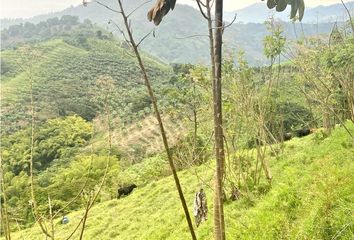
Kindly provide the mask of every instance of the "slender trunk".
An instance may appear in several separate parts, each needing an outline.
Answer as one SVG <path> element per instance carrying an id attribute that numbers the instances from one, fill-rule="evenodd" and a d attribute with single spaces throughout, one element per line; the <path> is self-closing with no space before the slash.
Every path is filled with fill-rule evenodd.
<path id="1" fill-rule="evenodd" d="M 210 0 L 207 0 L 207 12 L 208 22 L 209 40 L 210 53 L 211 61 L 211 78 L 214 83 L 215 80 L 215 63 L 214 44 L 214 33 L 212 23 L 212 18 L 211 11 Z"/>
<path id="2" fill-rule="evenodd" d="M 354 25 L 351 14 L 348 8 L 344 2 L 345 1 L 341 0 L 341 2 L 347 13 L 349 18 L 350 24 L 352 30 L 352 34 L 354 34 Z"/>
<path id="3" fill-rule="evenodd" d="M 348 79 L 346 86 L 346 95 L 347 99 L 348 109 L 350 115 L 350 119 L 353 123 L 354 121 L 354 87 L 353 74 L 351 70 L 349 70 Z"/>
<path id="4" fill-rule="evenodd" d="M 330 134 L 331 130 L 330 123 L 330 115 L 327 110 L 328 109 L 323 109 L 323 126 L 326 134 Z"/>
<path id="5" fill-rule="evenodd" d="M 193 82 L 193 92 L 194 96 L 193 103 L 193 114 L 194 128 L 193 145 L 193 153 L 192 162 L 199 165 L 200 164 L 199 160 L 197 163 L 197 136 L 198 126 L 197 117 L 196 100 L 196 84 L 194 79 Z"/>
<path id="6" fill-rule="evenodd" d="M 51 227 L 51 231 L 52 239 L 54 240 L 55 236 L 54 220 L 53 217 L 52 205 L 50 196 L 48 194 L 48 199 L 49 211 L 50 219 Z"/>
<path id="7" fill-rule="evenodd" d="M 215 37 L 214 44 L 215 78 L 213 82 L 213 86 L 214 112 L 215 144 L 216 164 L 215 187 L 214 204 L 214 236 L 216 240 L 225 240 L 225 229 L 223 207 L 223 183 L 224 163 L 225 157 L 223 139 L 222 112 L 222 94 L 221 83 L 222 75 L 221 77 L 222 69 L 222 45 L 223 23 L 223 0 L 215 0 Z"/>
<path id="8" fill-rule="evenodd" d="M 91 201 L 91 196 L 89 196 L 85 210 L 84 216 L 83 219 L 83 223 L 82 228 L 81 230 L 79 239 L 82 240 L 83 238 L 83 236 L 85 228 L 88 215 L 88 213 L 90 209 L 90 205 L 92 204 Z"/>
<path id="9" fill-rule="evenodd" d="M 298 39 L 298 36 L 296 28 L 295 21 L 292 21 L 293 28 L 295 37 L 295 39 Z"/>
<path id="10" fill-rule="evenodd" d="M 214 113 L 215 111 L 215 93 L 216 71 L 215 60 L 214 43 L 214 33 L 213 28 L 211 11 L 210 0 L 206 0 L 207 8 L 207 14 L 209 37 L 210 52 L 211 62 L 211 79 L 213 83 L 213 87 L 214 107 Z M 220 203 L 222 203 L 222 201 L 220 201 L 220 196 L 222 196 L 218 190 L 219 188 L 218 178 L 218 174 L 215 175 L 214 184 L 214 190 L 215 188 L 214 195 L 214 231 L 215 239 L 218 240 L 222 239 L 222 233 L 220 221 Z M 217 132 L 214 128 L 215 134 L 215 140 L 216 138 Z M 216 150 L 216 155 L 218 155 L 218 153 Z M 217 162 L 219 158 L 217 156 Z M 222 180 L 222 175 L 220 179 Z"/>
<path id="11" fill-rule="evenodd" d="M 11 233 L 9 223 L 7 205 L 7 199 L 5 191 L 4 174 L 2 159 L 2 152 L 0 148 L 0 177 L 1 175 L 0 184 L 0 190 L 2 194 L 3 199 L 2 200 L 0 208 L 1 208 L 1 216 L 2 224 L 6 240 L 11 240 Z M 1 145 L 1 140 L 0 142 L 0 147 Z"/>
<path id="12" fill-rule="evenodd" d="M 163 124 L 160 113 L 158 109 L 157 102 L 152 89 L 150 81 L 147 75 L 145 67 L 143 63 L 136 43 L 133 37 L 130 29 L 130 25 L 128 21 L 128 18 L 125 13 L 122 4 L 121 0 L 118 0 L 119 5 L 120 9 L 124 22 L 128 35 L 129 40 L 132 46 L 140 67 L 149 95 L 151 99 L 155 114 L 158 121 L 159 126 L 163 142 L 169 163 L 174 179 L 176 186 L 185 214 L 189 229 L 193 240 L 196 240 L 196 237 L 191 219 L 185 199 L 182 190 L 176 170 L 172 157 L 172 155 L 169 148 L 167 139 Z"/>

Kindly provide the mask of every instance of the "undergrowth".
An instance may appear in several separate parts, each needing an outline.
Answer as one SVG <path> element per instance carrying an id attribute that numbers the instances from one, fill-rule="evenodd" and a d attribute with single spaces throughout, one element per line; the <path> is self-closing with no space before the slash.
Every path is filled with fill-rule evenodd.
<path id="1" fill-rule="evenodd" d="M 352 239 L 354 228 L 353 224 L 354 162 L 354 153 L 353 140 L 342 127 L 337 127 L 330 137 L 318 139 L 314 134 L 301 139 L 297 138 L 285 143 L 284 151 L 277 157 L 268 156 L 274 177 L 270 190 L 262 194 L 245 197 L 235 202 L 226 201 L 225 208 L 227 239 Z M 122 199 L 106 201 L 95 206 L 89 214 L 84 239 L 186 239 L 190 238 L 187 226 L 174 183 L 173 178 L 169 176 L 158 180 L 153 180 L 144 186 L 140 186 L 130 195 Z M 212 185 L 212 175 L 213 161 L 195 168 L 178 172 L 190 211 L 192 212 L 194 192 L 202 185 L 206 188 L 209 210 L 209 219 L 196 230 L 198 239 L 212 239 L 213 223 L 212 219 L 213 209 L 212 197 L 213 191 L 207 185 Z M 67 225 L 60 225 L 60 218 L 56 222 L 56 239 L 65 239 L 75 227 L 83 214 L 83 210 L 68 214 L 70 221 Z M 12 234 L 13 239 L 43 239 L 40 229 L 36 226 Z M 347 124 L 350 131 L 354 133 L 354 124 Z M 195 169 L 199 174 L 200 178 L 195 177 Z M 205 180 L 204 185 L 199 179 Z M 74 240 L 79 236 L 75 233 Z"/>

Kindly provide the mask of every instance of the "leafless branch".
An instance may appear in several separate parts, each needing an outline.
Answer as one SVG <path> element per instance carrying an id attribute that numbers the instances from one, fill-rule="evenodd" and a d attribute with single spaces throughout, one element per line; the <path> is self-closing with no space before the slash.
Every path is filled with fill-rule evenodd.
<path id="1" fill-rule="evenodd" d="M 341 0 L 341 2 L 347 13 L 349 18 L 350 23 L 352 30 L 352 34 L 354 34 L 354 25 L 351 14 L 348 8 L 344 2 L 345 1 Z"/>
<path id="2" fill-rule="evenodd" d="M 104 4 L 99 1 L 95 0 L 92 2 L 95 2 L 100 5 L 113 12 L 117 13 L 121 13 L 121 12 L 110 7 L 105 4 Z"/>
<path id="3" fill-rule="evenodd" d="M 141 4 L 137 7 L 131 12 L 127 15 L 128 18 L 136 11 L 143 6 L 148 3 L 152 1 L 150 0 L 146 1 L 145 2 Z"/>
<path id="4" fill-rule="evenodd" d="M 139 47 L 139 46 L 151 33 L 155 31 L 155 29 L 153 29 L 148 33 L 138 42 L 137 47 Z"/>
<path id="5" fill-rule="evenodd" d="M 200 11 L 200 12 L 205 19 L 208 20 L 209 19 L 204 12 L 201 5 L 203 5 L 203 7 L 206 7 L 206 5 L 205 5 L 200 1 L 202 0 L 196 0 L 198 7 Z"/>
<path id="6" fill-rule="evenodd" d="M 113 24 L 118 30 L 122 35 L 127 43 L 128 43 L 129 46 L 131 46 L 131 44 L 129 40 L 127 38 L 124 31 L 120 28 L 118 24 L 116 23 L 111 19 L 110 19 L 108 23 L 109 24 Z"/>
<path id="7" fill-rule="evenodd" d="M 127 50 L 122 53 L 125 54 L 129 56 L 130 57 L 134 58 L 134 55 L 129 53 L 129 51 Z"/>
<path id="8" fill-rule="evenodd" d="M 231 26 L 231 24 L 232 26 L 235 21 L 237 17 L 237 13 L 235 13 L 233 20 L 228 24 L 224 26 L 224 30 L 225 29 Z"/>
<path id="9" fill-rule="evenodd" d="M 75 228 L 65 240 L 69 240 L 74 234 L 80 226 L 84 219 L 84 216 L 83 216 Z"/>
<path id="10" fill-rule="evenodd" d="M 175 39 L 179 39 L 179 40 L 191 38 L 198 37 L 208 37 L 208 35 L 200 34 L 195 34 L 197 35 L 192 35 L 184 37 L 175 37 Z"/>
<path id="11" fill-rule="evenodd" d="M 85 211 L 85 215 L 84 213 L 82 228 L 81 230 L 79 239 L 82 240 L 83 238 L 83 236 L 85 228 L 85 224 L 87 219 L 88 213 L 90 209 L 91 203 L 91 197 L 90 195 L 87 201 L 87 205 Z M 92 203 L 94 202 L 93 200 Z"/>
<path id="12" fill-rule="evenodd" d="M 54 237 L 55 235 L 54 225 L 54 221 L 52 209 L 51 199 L 49 194 L 48 195 L 49 214 L 51 227 L 51 231 L 52 239 L 56 238 Z"/>

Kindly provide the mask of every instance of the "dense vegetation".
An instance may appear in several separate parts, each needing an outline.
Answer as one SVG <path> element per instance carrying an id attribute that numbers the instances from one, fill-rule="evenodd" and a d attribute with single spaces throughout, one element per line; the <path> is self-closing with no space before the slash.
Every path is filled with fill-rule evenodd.
<path id="1" fill-rule="evenodd" d="M 151 36 L 141 44 L 141 48 L 145 51 L 169 63 L 198 63 L 209 64 L 209 57 L 208 48 L 204 47 L 208 44 L 208 39 L 205 35 L 207 31 L 207 26 L 198 10 L 186 5 L 178 5 L 174 10 L 155 31 L 155 37 Z M 267 63 L 267 59 L 262 53 L 263 46 L 262 41 L 267 34 L 267 28 L 261 23 L 245 23 L 239 22 L 227 28 L 224 35 L 225 44 L 227 52 L 231 52 L 231 49 L 243 49 L 245 52 L 245 57 L 251 65 L 263 65 Z M 108 24 L 110 19 L 122 27 L 120 16 L 95 3 L 92 3 L 85 7 L 81 5 L 68 8 L 60 12 L 37 16 L 32 19 L 23 20 L 22 22 L 29 21 L 35 24 L 46 21 L 50 18 L 56 17 L 60 18 L 65 15 L 77 16 L 82 22 L 86 19 L 110 31 L 119 38 L 122 39 L 120 32 L 113 24 Z M 297 23 L 283 22 L 286 38 L 293 39 L 304 36 L 308 37 L 319 34 L 326 34 L 330 33 L 333 26 L 333 23 L 321 22 L 318 25 L 316 20 L 315 23 Z M 131 17 L 131 23 L 134 29 L 134 34 L 137 39 L 141 39 L 144 35 L 153 30 L 153 26 L 146 19 L 146 13 L 149 8 L 149 4 L 145 4 L 138 9 Z M 145 2 L 142 0 L 125 1 L 124 6 L 127 12 L 131 12 L 138 6 Z M 113 0 L 102 0 L 101 2 L 106 4 L 114 9 L 117 9 L 117 1 Z M 331 16 L 339 14 L 331 11 L 329 13 Z M 5 20 L 2 25 L 6 27 L 9 24 Z M 316 12 L 316 19 L 323 17 Z M 265 10 L 267 6 L 261 6 Z M 342 18 L 336 18 L 339 22 Z M 235 22 L 239 21 L 238 17 Z"/>
<path id="2" fill-rule="evenodd" d="M 65 15 L 60 18 L 51 18 L 36 24 L 28 22 L 24 24 L 12 25 L 8 28 L 3 30 L 1 36 L 1 42 L 2 40 L 1 48 L 4 49 L 11 47 L 14 47 L 22 43 L 36 42 L 60 37 L 68 40 L 69 41 L 78 41 L 82 46 L 88 37 L 96 37 L 102 39 L 107 39 L 113 37 L 110 35 L 103 35 L 101 29 L 93 26 L 89 20 L 86 20 L 82 23 L 80 23 L 78 17 L 67 15 Z"/>
<path id="3" fill-rule="evenodd" d="M 275 157 L 271 157 L 270 152 L 267 153 L 275 177 L 271 189 L 264 181 L 261 188 L 252 190 L 251 194 L 243 196 L 239 202 L 226 201 L 225 206 L 227 237 L 231 239 L 331 239 L 336 236 L 340 239 L 351 239 L 352 235 L 351 218 L 353 183 L 352 173 L 353 169 L 353 141 L 342 127 L 338 127 L 329 138 L 321 139 L 320 133 L 304 138 L 298 138 L 286 143 L 282 153 Z M 150 183 L 134 190 L 133 194 L 123 199 L 107 201 L 95 206 L 89 216 L 86 234 L 87 239 L 189 239 L 188 231 L 180 208 L 172 177 L 167 177 Z M 196 189 L 201 185 L 206 187 L 209 209 L 212 213 L 212 190 L 208 187 L 212 182 L 212 169 L 213 163 L 209 162 L 207 164 L 180 172 L 188 204 L 192 204 Z M 58 238 L 65 238 L 77 224 L 82 215 L 82 210 L 68 214 L 70 221 L 67 225 L 59 225 L 60 218 L 56 220 Z M 198 239 L 212 239 L 212 220 L 210 219 L 197 229 Z M 41 239 L 41 232 L 37 227 L 18 232 L 13 235 L 13 239 L 21 239 L 23 235 L 33 239 Z M 351 122 L 346 126 L 354 132 L 354 126 Z M 196 177 L 195 171 L 199 173 L 201 178 Z M 78 237 L 77 233 L 74 238 Z"/>
<path id="4" fill-rule="evenodd" d="M 73 22 L 65 23 L 74 26 L 70 33 L 62 36 L 59 32 L 53 35 L 54 39 L 29 45 L 19 46 L 13 49 L 3 51 L 1 56 L 2 90 L 5 94 L 2 98 L 2 131 L 8 131 L 19 126 L 24 119 L 28 119 L 29 109 L 29 87 L 32 82 L 35 101 L 37 118 L 43 120 L 59 116 L 66 116 L 74 113 L 88 120 L 92 120 L 102 109 L 102 102 L 99 101 L 100 93 L 99 79 L 105 76 L 112 78 L 112 93 L 110 97 L 110 104 L 113 109 L 113 117 L 120 117 L 123 123 L 130 123 L 134 119 L 143 117 L 150 113 L 150 101 L 147 96 L 142 82 L 136 73 L 139 71 L 131 55 L 127 49 L 121 47 L 121 43 L 108 36 L 104 30 L 98 30 L 90 24 L 77 24 L 77 18 L 71 18 Z M 161 101 L 164 101 L 162 96 L 168 86 L 171 71 L 169 67 L 154 59 L 147 57 L 145 59 L 148 63 L 148 72 L 154 80 L 154 86 L 158 91 Z M 54 27 L 48 23 L 57 22 L 51 19 L 44 25 L 47 30 Z M 37 24 L 34 29 L 41 29 L 42 24 Z M 23 31 L 27 31 L 28 27 L 24 26 Z"/>
<path id="5" fill-rule="evenodd" d="M 179 205 L 165 155 L 161 151 L 162 147 L 158 127 L 152 116 L 151 100 L 148 96 L 135 60 L 127 45 L 113 38 L 111 34 L 87 21 L 80 23 L 76 17 L 64 16 L 40 23 L 14 26 L 4 31 L 4 38 L 19 40 L 8 45 L 1 55 L 1 123 L 2 215 L 2 232 L 22 230 L 12 235 L 16 239 L 26 235 L 35 240 L 43 237 L 35 223 L 41 221 L 52 225 L 57 238 L 65 238 L 77 226 L 85 208 L 88 215 L 85 236 L 90 239 L 185 239 L 189 236 Z M 265 67 L 252 67 L 242 51 L 225 54 L 223 65 L 223 104 L 226 158 L 225 171 L 225 212 L 228 238 L 253 239 L 350 239 L 353 234 L 351 218 L 353 183 L 354 88 L 353 84 L 354 60 L 354 38 L 341 29 L 335 28 L 329 39 L 307 38 L 294 42 L 286 38 L 282 25 L 271 21 L 267 24 L 269 35 L 263 39 L 265 57 L 270 65 Z M 192 204 L 195 191 L 201 187 L 206 188 L 208 200 L 212 195 L 213 160 L 212 85 L 208 65 L 174 64 L 170 66 L 144 53 L 143 58 L 161 109 L 171 149 L 188 202 Z M 131 196 L 115 201 L 117 188 L 133 182 L 139 186 Z M 198 239 L 211 239 L 213 221 L 209 220 L 198 229 Z M 60 218 L 69 215 L 70 223 L 61 226 Z M 239 193 L 237 201 L 232 201 L 229 195 Z M 281 63 L 281 56 L 289 58 L 287 63 Z"/>

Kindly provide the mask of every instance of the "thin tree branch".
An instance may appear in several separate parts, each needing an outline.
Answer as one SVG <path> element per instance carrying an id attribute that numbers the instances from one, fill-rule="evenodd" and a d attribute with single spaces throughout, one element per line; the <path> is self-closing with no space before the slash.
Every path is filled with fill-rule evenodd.
<path id="1" fill-rule="evenodd" d="M 198 7 L 200 11 L 200 12 L 205 19 L 208 20 L 209 19 L 204 12 L 201 5 L 202 4 L 201 1 L 202 0 L 196 0 Z M 203 4 L 203 5 L 205 8 L 206 6 Z"/>
<path id="2" fill-rule="evenodd" d="M 354 34 L 354 25 L 351 14 L 348 8 L 344 2 L 345 1 L 341 0 L 341 2 L 347 12 L 349 19 L 352 30 L 352 34 Z"/>
<path id="3" fill-rule="evenodd" d="M 87 207 L 86 205 L 85 213 L 83 219 L 82 229 L 81 230 L 79 239 L 81 240 L 83 239 L 84 229 L 85 231 L 85 226 L 89 210 L 90 210 L 91 200 L 91 196 L 89 196 L 89 198 L 87 202 Z"/>
<path id="4" fill-rule="evenodd" d="M 50 221 L 51 227 L 51 231 L 52 239 L 54 240 L 55 238 L 54 220 L 53 216 L 52 207 L 50 195 L 48 193 L 48 199 L 49 211 Z"/>
<path id="5" fill-rule="evenodd" d="M 155 29 L 153 29 L 148 33 L 137 43 L 137 47 L 139 47 L 139 46 L 151 33 L 155 31 Z"/>
<path id="6" fill-rule="evenodd" d="M 113 24 L 118 30 L 122 35 L 127 43 L 128 43 L 129 46 L 131 46 L 131 44 L 129 40 L 127 38 L 124 31 L 119 27 L 117 23 L 115 23 L 111 18 L 108 23 L 109 24 Z"/>
<path id="7" fill-rule="evenodd" d="M 181 40 L 190 38 L 199 37 L 208 37 L 208 35 L 196 34 L 197 35 L 192 35 L 184 37 L 175 37 L 175 39 L 177 39 Z"/>
<path id="8" fill-rule="evenodd" d="M 113 12 L 118 13 L 122 13 L 120 12 L 119 11 L 114 9 L 110 7 L 105 4 L 104 4 L 99 1 L 95 0 L 92 2 L 95 2 L 100 5 Z"/>
<path id="9" fill-rule="evenodd" d="M 189 213 L 188 209 L 181 187 L 172 157 L 171 153 L 169 148 L 167 139 L 160 113 L 157 104 L 156 99 L 154 94 L 142 60 L 136 43 L 135 42 L 131 30 L 128 18 L 124 11 L 121 0 L 117 0 L 120 8 L 121 13 L 129 38 L 141 70 L 142 74 L 143 75 L 148 92 L 151 99 L 155 114 L 159 124 L 161 135 L 170 166 L 175 182 L 176 186 L 185 214 L 190 232 L 193 240 L 196 240 L 196 236 L 194 231 L 192 222 Z"/>
<path id="10" fill-rule="evenodd" d="M 145 2 L 141 4 L 137 7 L 131 12 L 127 15 L 128 18 L 136 11 L 143 6 L 148 3 L 152 1 L 150 0 L 146 1 Z"/>
<path id="11" fill-rule="evenodd" d="M 235 21 L 237 17 L 237 13 L 235 13 L 233 20 L 228 24 L 224 26 L 224 30 L 225 29 L 229 27 L 234 24 Z"/>

